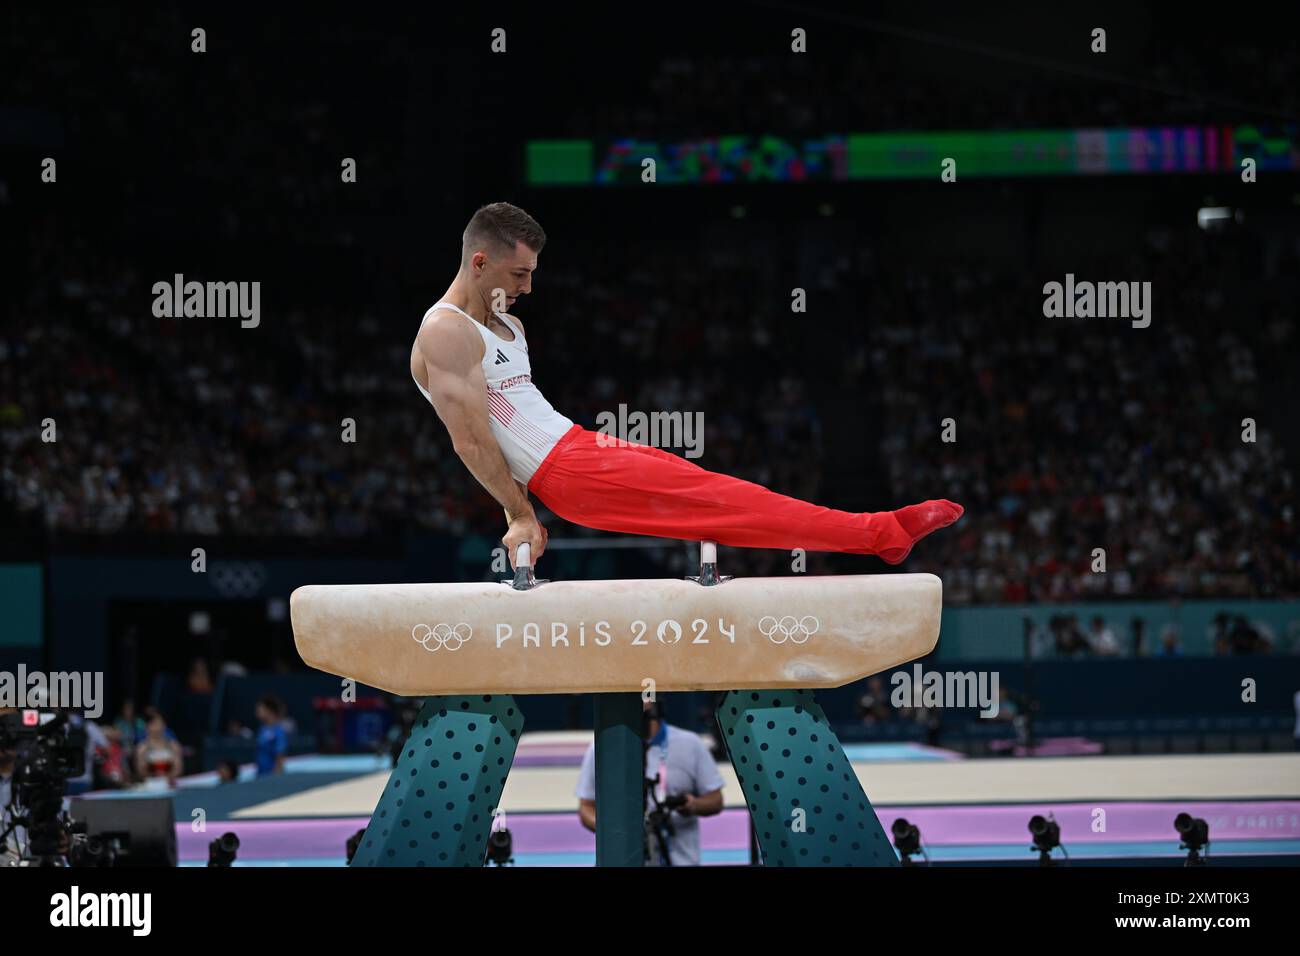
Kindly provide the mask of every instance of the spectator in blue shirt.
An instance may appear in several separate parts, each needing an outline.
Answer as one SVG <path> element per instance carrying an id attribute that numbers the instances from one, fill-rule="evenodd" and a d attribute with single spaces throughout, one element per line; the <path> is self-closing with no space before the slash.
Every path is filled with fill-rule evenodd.
<path id="1" fill-rule="evenodd" d="M 284 760 L 288 746 L 287 734 L 283 725 L 284 706 L 280 700 L 272 695 L 264 695 L 259 700 L 256 706 L 257 717 L 262 726 L 258 733 L 256 755 L 257 773 L 259 777 L 284 771 Z"/>

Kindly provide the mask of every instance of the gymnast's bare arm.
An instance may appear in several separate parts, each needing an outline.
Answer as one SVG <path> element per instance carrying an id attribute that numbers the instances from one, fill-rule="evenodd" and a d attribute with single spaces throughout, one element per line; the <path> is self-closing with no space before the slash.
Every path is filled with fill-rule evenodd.
<path id="1" fill-rule="evenodd" d="M 428 317 L 415 341 L 418 356 L 413 356 L 412 370 L 429 391 L 435 411 L 447 430 L 457 455 L 474 476 L 506 510 L 509 526 L 503 540 L 513 567 L 517 545 L 529 542 L 533 563 L 544 553 L 546 538 L 524 491 L 511 475 L 503 454 L 489 427 L 486 381 L 481 366 L 485 346 L 480 336 L 467 325 L 468 320 L 456 314 L 440 312 Z"/>

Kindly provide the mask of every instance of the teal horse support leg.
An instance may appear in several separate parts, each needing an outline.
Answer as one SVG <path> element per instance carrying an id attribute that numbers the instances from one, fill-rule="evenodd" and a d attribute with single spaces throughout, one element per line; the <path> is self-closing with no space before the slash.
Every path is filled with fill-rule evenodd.
<path id="1" fill-rule="evenodd" d="M 596 821 L 596 866 L 641 867 L 645 862 L 645 796 L 644 792 L 645 760 L 642 726 L 643 710 L 640 693 L 594 694 L 595 725 Z"/>
<path id="2" fill-rule="evenodd" d="M 779 866 L 897 866 L 898 858 L 826 717 L 809 690 L 749 690 L 728 692 L 717 708 L 718 722 L 748 807 L 764 864 Z"/>
<path id="3" fill-rule="evenodd" d="M 423 706 L 353 858 L 352 866 L 483 866 L 494 810 L 498 806 L 524 722 L 521 712 L 510 695 L 479 695 L 458 697 L 431 697 Z"/>

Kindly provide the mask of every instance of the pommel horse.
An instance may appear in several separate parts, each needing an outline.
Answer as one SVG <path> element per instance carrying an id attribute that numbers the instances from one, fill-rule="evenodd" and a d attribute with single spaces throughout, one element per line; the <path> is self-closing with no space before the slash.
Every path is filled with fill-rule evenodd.
<path id="1" fill-rule="evenodd" d="M 768 865 L 897 865 L 897 858 L 838 740 L 813 697 L 812 688 L 837 687 L 924 656 L 934 649 L 939 635 L 942 585 L 932 573 L 734 579 L 718 575 L 716 544 L 702 541 L 700 575 L 678 580 L 543 581 L 535 578 L 527 543 L 518 548 L 513 581 L 475 583 L 302 586 L 290 598 L 294 643 L 304 661 L 314 668 L 401 695 L 427 698 L 353 859 L 355 866 L 479 866 L 524 721 L 514 694 L 596 693 L 597 865 L 643 865 L 641 706 L 643 692 L 726 691 L 716 718 L 749 810 L 763 861 Z"/>

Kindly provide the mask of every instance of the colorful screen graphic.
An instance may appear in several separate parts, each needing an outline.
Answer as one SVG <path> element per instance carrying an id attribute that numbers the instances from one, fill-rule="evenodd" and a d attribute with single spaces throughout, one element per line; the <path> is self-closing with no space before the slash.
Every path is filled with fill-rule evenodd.
<path id="1" fill-rule="evenodd" d="M 911 132 L 831 135 L 796 141 L 774 136 L 724 136 L 670 143 L 629 138 L 606 141 L 532 141 L 526 147 L 527 178 L 530 185 L 634 185 L 644 182 L 652 159 L 655 182 L 669 184 L 840 181 L 939 177 L 945 159 L 955 160 L 957 176 L 997 177 L 1196 173 L 1213 173 L 1240 169 L 1241 159 L 1252 156 L 1261 170 L 1300 171 L 1300 140 L 1295 126 L 1264 129 L 1252 126 L 1182 126 L 1099 129 L 962 132 Z"/>

